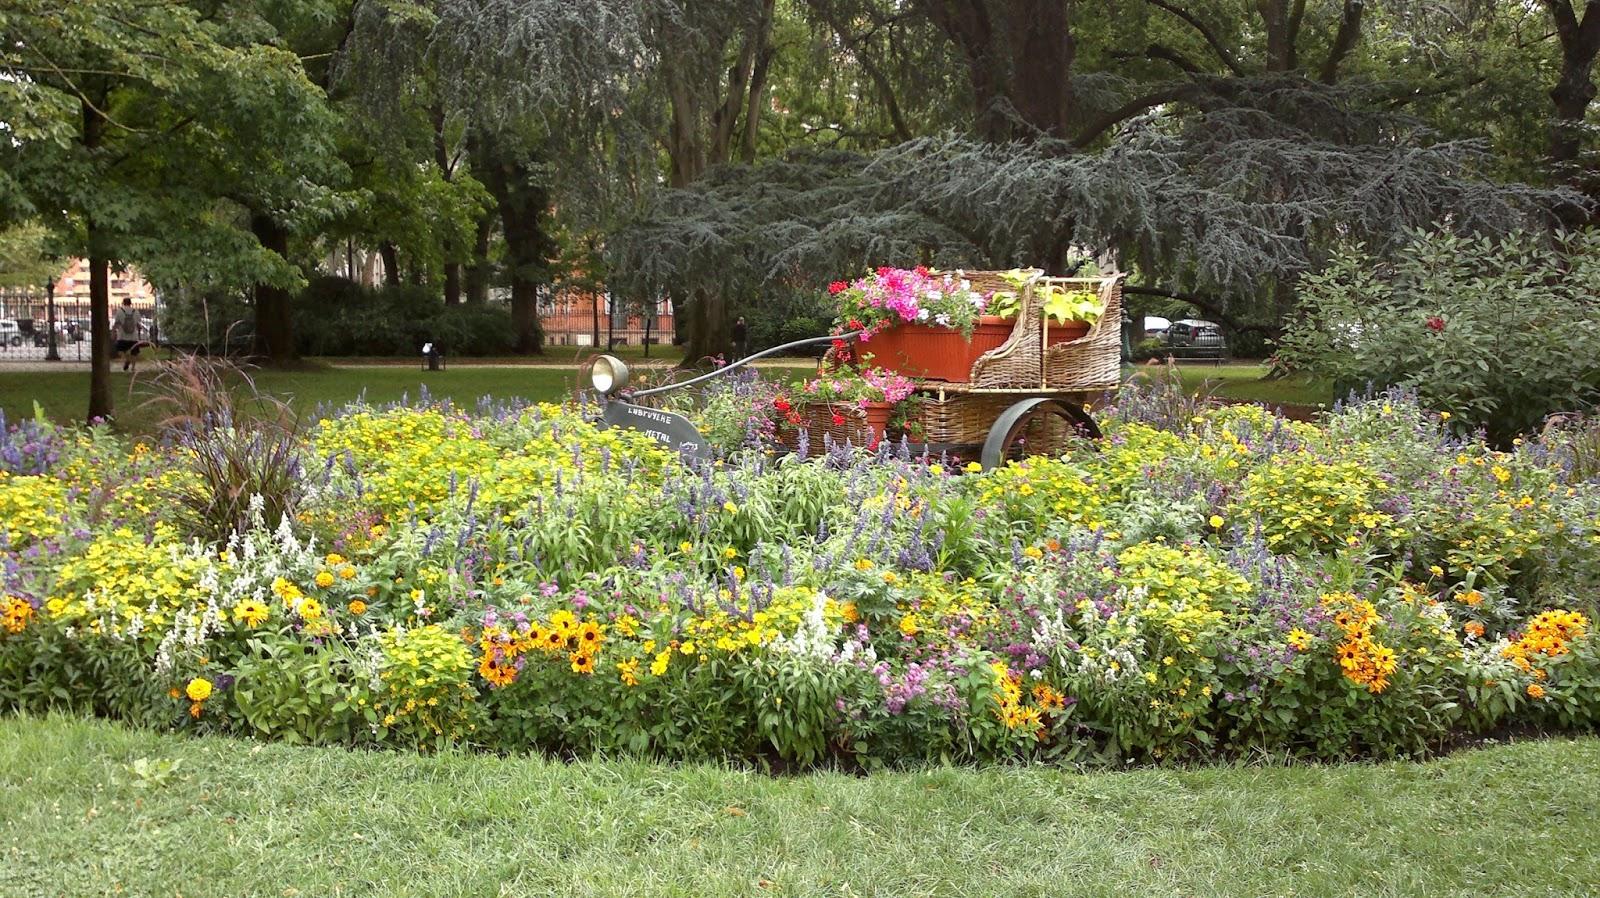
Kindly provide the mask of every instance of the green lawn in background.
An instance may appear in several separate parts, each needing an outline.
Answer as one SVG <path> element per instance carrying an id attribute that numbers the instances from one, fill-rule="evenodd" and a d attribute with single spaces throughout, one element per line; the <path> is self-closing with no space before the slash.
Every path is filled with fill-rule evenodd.
<path id="1" fill-rule="evenodd" d="M 447 397 L 459 405 L 471 409 L 483 395 L 499 399 L 524 398 L 537 401 L 559 401 L 572 395 L 578 372 L 577 366 L 499 367 L 456 365 L 437 372 L 421 371 L 420 366 L 366 367 L 316 367 L 300 371 L 255 371 L 250 374 L 260 391 L 289 401 L 297 408 L 310 411 L 322 403 L 345 403 L 361 397 L 372 403 L 393 402 L 408 394 L 414 400 L 425 387 L 434 397 Z M 8 371 L 0 366 L 0 408 L 10 421 L 32 416 L 36 400 L 51 418 L 77 422 L 86 413 L 89 376 L 86 371 Z M 131 433 L 144 434 L 155 430 L 156 412 L 147 406 L 155 376 L 153 366 L 146 364 L 135 379 L 118 370 L 113 370 L 113 398 L 119 428 Z M 763 368 L 765 375 L 795 379 L 811 368 L 803 362 L 801 367 Z"/>
<path id="2" fill-rule="evenodd" d="M 1268 367 L 1260 363 L 1244 362 L 1219 364 L 1191 363 L 1179 366 L 1180 380 L 1185 390 L 1200 393 L 1221 399 L 1309 406 L 1332 405 L 1333 391 L 1330 383 L 1302 376 L 1267 379 Z M 1162 377 L 1162 368 L 1155 366 L 1142 366 L 1139 370 L 1154 378 Z"/>
<path id="3" fill-rule="evenodd" d="M 707 765 L 674 766 L 626 760 L 561 763 L 541 758 L 358 752 L 153 734 L 102 722 L 0 717 L 1 894 L 21 896 L 713 896 L 1308 896 L 1593 896 L 1600 881 L 1600 738 L 1533 741 L 1458 754 L 1435 762 L 1077 773 L 1046 769 L 943 769 L 866 776 L 818 774 L 779 778 Z"/>
<path id="4" fill-rule="evenodd" d="M 344 403 L 362 396 L 374 403 L 392 402 L 406 395 L 415 398 L 423 387 L 470 409 L 482 396 L 558 401 L 572 394 L 578 368 L 571 360 L 557 359 L 552 351 L 547 364 L 509 367 L 506 360 L 480 360 L 480 364 L 451 364 L 439 372 L 423 372 L 417 363 L 385 365 L 362 361 L 359 367 L 341 367 L 315 361 L 307 370 L 251 372 L 260 389 L 308 411 L 323 403 Z M 1192 364 L 1178 368 L 1182 387 L 1226 399 L 1305 405 L 1328 404 L 1332 399 L 1330 386 L 1301 378 L 1262 380 L 1267 368 L 1256 363 L 1220 365 Z M 7 370 L 0 365 L 0 408 L 10 420 L 32 415 L 35 400 L 56 420 L 80 420 L 87 408 L 88 374 L 84 371 Z M 142 406 L 149 398 L 155 367 L 146 361 L 135 379 L 113 368 L 113 394 L 120 428 L 132 433 L 150 433 L 154 428 L 154 412 Z M 762 369 L 766 376 L 797 380 L 814 371 L 814 362 L 798 359 Z M 1161 368 L 1140 367 L 1139 374 L 1155 378 L 1164 376 Z M 340 360 L 354 366 L 358 360 Z"/>

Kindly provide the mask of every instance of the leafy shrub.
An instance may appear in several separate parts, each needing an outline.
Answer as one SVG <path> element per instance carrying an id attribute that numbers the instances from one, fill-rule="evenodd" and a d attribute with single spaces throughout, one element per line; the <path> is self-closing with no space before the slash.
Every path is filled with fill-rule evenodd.
<path id="1" fill-rule="evenodd" d="M 1336 380 L 1342 390 L 1380 390 L 1397 385 L 1417 390 L 1424 404 L 1449 415 L 1458 431 L 1482 426 L 1494 443 L 1504 446 L 1516 435 L 1536 431 L 1550 413 L 1591 409 L 1600 398 L 1600 363 L 1588 349 L 1600 336 L 1600 307 L 1592 299 L 1600 289 L 1600 231 L 1586 231 L 1553 240 L 1522 233 L 1496 239 L 1419 233 L 1384 262 L 1356 246 L 1335 256 L 1324 270 L 1303 280 L 1300 296 L 1302 315 L 1286 332 L 1278 356 L 1285 364 Z"/>
<path id="2" fill-rule="evenodd" d="M 441 298 L 425 288 L 409 286 L 366 288 L 342 278 L 322 277 L 311 282 L 295 301 L 295 326 L 299 352 L 312 356 L 411 356 L 429 341 L 439 345 L 449 354 L 466 356 L 510 353 L 515 342 L 509 309 L 499 304 L 446 306 Z"/>

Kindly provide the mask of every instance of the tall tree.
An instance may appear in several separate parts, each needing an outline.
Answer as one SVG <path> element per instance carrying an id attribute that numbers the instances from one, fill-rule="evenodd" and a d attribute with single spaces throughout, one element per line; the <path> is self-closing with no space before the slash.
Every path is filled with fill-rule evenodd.
<path id="1" fill-rule="evenodd" d="M 124 263 L 137 263 L 156 283 L 293 284 L 298 275 L 281 257 L 250 237 L 249 203 L 266 198 L 282 209 L 314 207 L 320 199 L 315 186 L 326 142 L 320 92 L 310 83 L 297 56 L 270 43 L 274 30 L 249 4 L 231 4 L 224 16 L 213 4 L 172 0 L 87 0 L 66 4 L 37 0 L 16 0 L 0 10 L 0 81 L 7 106 L 0 115 L 14 123 L 12 140 L 0 143 L 0 198 L 10 214 L 35 216 L 56 233 L 67 249 L 89 258 L 93 334 L 89 418 L 111 415 L 108 271 Z"/>

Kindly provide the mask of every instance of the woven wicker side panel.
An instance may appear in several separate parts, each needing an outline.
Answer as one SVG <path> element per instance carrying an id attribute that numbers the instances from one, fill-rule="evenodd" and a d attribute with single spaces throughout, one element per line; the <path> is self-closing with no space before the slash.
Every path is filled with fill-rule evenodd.
<path id="1" fill-rule="evenodd" d="M 1015 400 L 1011 396 L 951 395 L 942 399 L 928 395 L 918 405 L 916 413 L 925 442 L 953 444 L 982 442 L 997 418 Z"/>
<path id="2" fill-rule="evenodd" d="M 1036 270 L 1023 287 L 1015 328 L 1010 338 L 1002 346 L 983 355 L 973 365 L 969 382 L 974 386 L 984 388 L 1025 388 L 1038 386 L 1041 367 L 1042 322 L 1039 299 L 1033 288 L 1041 273 Z M 996 277 L 1000 287 L 989 286 L 986 281 L 983 290 L 1012 289 L 1010 283 Z M 979 281 L 973 280 L 975 288 Z"/>
<path id="3" fill-rule="evenodd" d="M 800 429 L 808 433 L 808 448 L 811 455 L 823 452 L 826 437 L 837 443 L 847 442 L 855 446 L 864 447 L 871 443 L 871 433 L 864 410 L 850 404 L 807 403 L 798 407 L 802 422 L 799 428 L 784 426 L 779 429 L 777 438 L 780 445 L 790 451 L 798 451 Z M 836 413 L 844 421 L 838 425 L 832 422 Z"/>
<path id="4" fill-rule="evenodd" d="M 1119 384 L 1121 373 L 1122 274 L 1102 285 L 1102 294 L 1105 298 L 1105 312 L 1085 336 L 1073 342 L 1055 345 L 1046 350 L 1044 364 L 1049 389 L 1089 390 L 1113 387 Z"/>

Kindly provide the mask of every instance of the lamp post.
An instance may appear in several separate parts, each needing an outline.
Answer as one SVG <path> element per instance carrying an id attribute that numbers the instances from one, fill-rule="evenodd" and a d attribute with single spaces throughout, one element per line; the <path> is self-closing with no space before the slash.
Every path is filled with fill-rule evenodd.
<path id="1" fill-rule="evenodd" d="M 47 301 L 48 333 L 48 348 L 45 360 L 50 361 L 61 361 L 57 345 L 57 333 L 56 312 L 54 297 L 55 278 L 51 275 L 46 281 Z"/>

